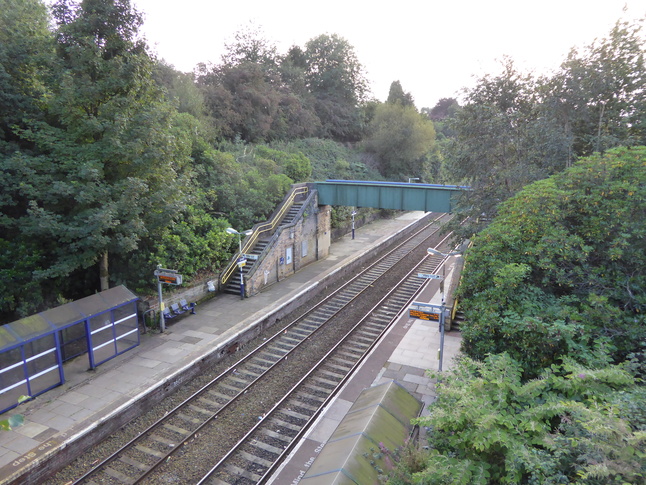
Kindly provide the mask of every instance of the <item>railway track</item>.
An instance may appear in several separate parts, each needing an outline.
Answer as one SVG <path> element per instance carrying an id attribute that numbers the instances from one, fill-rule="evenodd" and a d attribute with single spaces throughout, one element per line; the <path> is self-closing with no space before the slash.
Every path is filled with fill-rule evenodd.
<path id="1" fill-rule="evenodd" d="M 194 443 L 228 413 L 234 413 L 240 400 L 253 395 L 261 395 L 269 375 L 284 371 L 287 360 L 312 343 L 342 311 L 349 309 L 363 293 L 375 288 L 387 272 L 421 246 L 433 245 L 442 251 L 446 249 L 446 239 L 439 241 L 438 224 L 448 216 L 440 216 L 373 264 L 298 319 L 267 340 L 253 352 L 241 359 L 163 417 L 73 483 L 110 484 L 158 483 L 161 477 L 173 476 L 174 454 L 187 451 L 189 443 Z M 441 262 L 441 258 L 431 256 L 426 258 L 418 265 L 341 338 L 337 346 L 329 351 L 312 366 L 309 372 L 265 413 L 258 416 L 257 423 L 207 472 L 199 483 L 259 483 L 265 480 L 356 367 L 400 312 L 420 289 L 423 280 L 413 275 L 418 271 L 433 272 Z"/>

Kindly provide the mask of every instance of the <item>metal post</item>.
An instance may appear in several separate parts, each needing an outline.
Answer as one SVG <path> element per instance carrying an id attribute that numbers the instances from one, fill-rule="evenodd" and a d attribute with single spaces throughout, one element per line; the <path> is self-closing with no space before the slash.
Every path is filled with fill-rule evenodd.
<path id="1" fill-rule="evenodd" d="M 441 302 L 440 328 L 440 346 L 439 367 L 439 371 L 442 372 L 443 354 L 444 343 L 445 325 L 445 304 L 444 285 L 445 277 L 446 263 L 444 262 L 442 266 L 443 270 L 442 274 L 443 276 L 440 282 Z"/>
<path id="2" fill-rule="evenodd" d="M 440 337 L 439 360 L 439 371 L 442 372 L 443 352 L 444 343 L 445 323 L 445 319 L 444 315 L 445 311 L 444 303 L 444 299 L 442 299 L 441 311 L 440 316 Z"/>
<path id="3" fill-rule="evenodd" d="M 357 214 L 356 211 L 353 211 L 351 215 L 352 217 L 352 238 L 354 241 L 355 237 L 355 215 Z"/>
<path id="4" fill-rule="evenodd" d="M 241 299 L 244 299 L 244 283 L 242 266 L 243 265 L 239 264 L 240 278 L 240 293 Z M 238 233 L 239 245 L 239 251 L 240 259 L 242 256 L 241 235 L 242 234 Z"/>
<path id="5" fill-rule="evenodd" d="M 160 332 L 164 333 L 165 329 L 165 325 L 164 312 L 163 314 L 164 309 L 164 305 L 162 295 L 162 286 L 161 282 L 158 277 L 158 293 L 160 313 Z M 161 265 L 158 265 L 157 268 L 158 270 L 161 269 Z"/>

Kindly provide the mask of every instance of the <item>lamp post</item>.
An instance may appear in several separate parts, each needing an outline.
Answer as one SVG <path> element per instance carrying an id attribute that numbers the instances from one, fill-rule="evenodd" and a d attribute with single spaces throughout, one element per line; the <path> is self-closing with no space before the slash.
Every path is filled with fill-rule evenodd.
<path id="1" fill-rule="evenodd" d="M 410 178 L 409 176 L 408 181 L 408 183 L 410 183 L 415 180 L 420 180 L 420 178 Z"/>
<path id="2" fill-rule="evenodd" d="M 354 241 L 355 237 L 355 216 L 357 213 L 357 212 L 353 210 L 352 214 L 351 212 L 352 220 L 352 237 L 351 237 Z"/>
<path id="3" fill-rule="evenodd" d="M 440 326 L 440 348 L 438 349 L 439 357 L 439 365 L 438 369 L 441 373 L 442 369 L 443 357 L 444 340 L 445 328 L 445 311 L 444 288 L 444 280 L 442 280 L 440 284 L 441 298 L 441 306 L 439 326 Z M 444 257 L 445 258 L 452 256 L 456 256 L 463 254 L 460 252 L 455 252 L 443 253 L 437 250 L 432 248 L 428 248 L 426 253 L 430 254 Z M 443 271 L 445 271 L 445 265 L 443 265 Z"/>
<path id="4" fill-rule="evenodd" d="M 227 228 L 226 232 L 230 234 L 234 234 L 238 236 L 239 246 L 239 253 L 238 264 L 240 272 L 240 291 L 241 299 L 244 299 L 244 283 L 242 267 L 245 262 L 241 261 L 243 257 L 242 252 L 242 247 L 241 242 L 242 236 L 247 236 L 252 234 L 253 230 L 248 230 L 241 233 L 232 228 Z"/>

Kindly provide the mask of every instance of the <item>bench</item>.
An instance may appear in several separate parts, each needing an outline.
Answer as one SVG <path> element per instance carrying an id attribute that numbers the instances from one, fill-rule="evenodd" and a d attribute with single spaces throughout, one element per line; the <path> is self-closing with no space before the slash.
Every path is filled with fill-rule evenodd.
<path id="1" fill-rule="evenodd" d="M 187 311 L 191 310 L 191 313 L 194 314 L 196 314 L 195 313 L 194 309 L 195 305 L 194 303 L 188 304 L 186 299 L 181 299 L 183 300 L 180 300 L 179 304 L 182 310 Z"/>
<path id="2" fill-rule="evenodd" d="M 170 308 L 174 315 L 177 316 L 182 314 L 185 313 L 185 310 L 182 310 L 179 305 L 178 303 L 173 303 Z"/>

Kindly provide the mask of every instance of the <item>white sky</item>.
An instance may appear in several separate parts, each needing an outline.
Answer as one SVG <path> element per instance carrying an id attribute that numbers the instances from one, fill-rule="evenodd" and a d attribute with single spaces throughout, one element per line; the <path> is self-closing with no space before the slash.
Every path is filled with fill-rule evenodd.
<path id="1" fill-rule="evenodd" d="M 584 48 L 596 38 L 605 38 L 619 18 L 642 18 L 646 16 L 646 2 L 642 0 L 488 0 L 403 0 L 396 1 L 336 0 L 309 2 L 301 0 L 244 0 L 239 2 L 199 0 L 132 0 L 134 6 L 144 14 L 143 32 L 152 51 L 179 70 L 189 73 L 199 62 L 219 64 L 225 42 L 231 41 L 235 32 L 252 22 L 262 30 L 268 40 L 274 42 L 282 55 L 294 44 L 304 47 L 307 41 L 321 34 L 338 34 L 351 44 L 365 69 L 375 98 L 385 100 L 392 82 L 399 79 L 404 90 L 412 94 L 418 108 L 434 106 L 440 98 L 458 97 L 460 89 L 473 85 L 474 76 L 499 73 L 502 56 L 509 55 L 522 71 L 547 72 L 558 67 L 572 47 Z"/>

